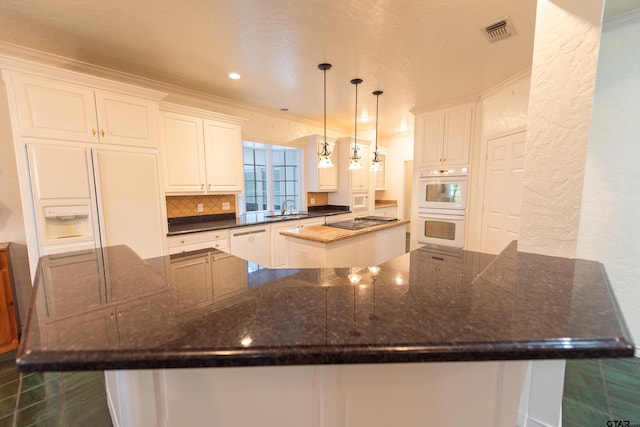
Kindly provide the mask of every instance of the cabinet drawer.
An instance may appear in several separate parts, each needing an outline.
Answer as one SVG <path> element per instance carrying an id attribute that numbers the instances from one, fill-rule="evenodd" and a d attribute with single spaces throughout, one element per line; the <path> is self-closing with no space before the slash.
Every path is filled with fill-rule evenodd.
<path id="1" fill-rule="evenodd" d="M 169 253 L 174 254 L 187 252 L 209 248 L 213 248 L 228 252 L 229 250 L 229 230 L 216 230 L 214 231 L 209 231 L 168 237 L 169 247 Z"/>
<path id="2" fill-rule="evenodd" d="M 207 231 L 187 234 L 170 236 L 168 237 L 169 247 L 172 247 L 197 243 L 209 242 L 215 240 L 229 240 L 229 231 L 226 229 L 223 230 Z"/>

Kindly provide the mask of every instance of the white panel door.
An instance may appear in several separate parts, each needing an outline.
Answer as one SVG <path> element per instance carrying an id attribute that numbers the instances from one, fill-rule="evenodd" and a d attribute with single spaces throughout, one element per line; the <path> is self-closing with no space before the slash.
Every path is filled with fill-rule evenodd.
<path id="1" fill-rule="evenodd" d="M 142 147 L 157 147 L 158 143 L 157 132 L 157 103 L 145 99 L 111 92 L 95 91 L 95 97 L 96 111 L 100 136 L 100 142 L 112 144 Z"/>
<path id="2" fill-rule="evenodd" d="M 202 119 L 190 116 L 175 113 L 163 112 L 161 116 L 162 142 L 162 153 L 164 168 L 166 192 L 200 192 L 205 190 L 205 169 Z"/>
<path id="3" fill-rule="evenodd" d="M 22 136 L 71 141 L 78 141 L 97 142 L 96 121 L 94 94 L 92 89 L 59 82 L 51 80 L 45 80 L 16 74 L 12 76 L 16 91 L 16 100 L 18 105 L 20 133 Z"/>
<path id="4" fill-rule="evenodd" d="M 88 151 L 83 147 L 65 146 L 46 144 L 28 144 L 29 169 L 31 177 L 33 195 L 36 200 L 77 199 L 89 199 L 91 195 L 90 188 Z"/>
<path id="5" fill-rule="evenodd" d="M 213 192 L 227 191 L 238 192 L 243 191 L 243 167 L 242 150 L 241 129 L 239 125 L 217 122 L 210 120 L 204 120 L 204 134 L 206 166 L 207 186 L 205 190 Z"/>
<path id="6" fill-rule="evenodd" d="M 522 181 L 526 131 L 516 133 L 487 141 L 487 160 L 485 172 L 485 182 L 484 205 L 481 230 L 481 252 L 496 254 L 500 252 L 512 241 L 518 239 L 519 232 L 522 190 Z"/>
<path id="7" fill-rule="evenodd" d="M 99 188 L 100 222 L 102 226 L 103 246 L 110 246 L 124 244 L 128 246 L 144 259 L 163 255 L 164 235 L 162 208 L 160 204 L 162 200 L 157 163 L 157 155 L 153 153 L 145 153 L 103 150 L 95 150 L 94 155 L 94 163 L 97 167 L 97 181 Z"/>

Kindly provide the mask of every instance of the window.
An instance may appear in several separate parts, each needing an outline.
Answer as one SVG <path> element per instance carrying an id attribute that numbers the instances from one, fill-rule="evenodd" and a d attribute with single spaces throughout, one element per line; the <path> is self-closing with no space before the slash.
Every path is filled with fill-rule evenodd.
<path id="1" fill-rule="evenodd" d="M 299 167 L 299 150 L 296 148 L 243 141 L 243 154 L 245 189 L 245 204 L 246 212 L 280 210 L 282 205 L 285 200 L 289 201 L 287 206 L 300 209 Z"/>

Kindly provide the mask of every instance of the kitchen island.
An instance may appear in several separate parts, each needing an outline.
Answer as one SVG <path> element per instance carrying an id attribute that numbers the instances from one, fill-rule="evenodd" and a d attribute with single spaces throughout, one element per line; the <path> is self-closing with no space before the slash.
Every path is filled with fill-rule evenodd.
<path id="1" fill-rule="evenodd" d="M 178 256 L 141 260 L 125 246 L 41 258 L 28 317 L 16 360 L 21 371 L 105 370 L 111 413 L 119 426 L 191 425 L 343 426 L 434 425 L 514 426 L 519 413 L 527 411 L 523 384 L 533 359 L 632 357 L 634 348 L 601 263 L 519 253 L 515 242 L 498 256 L 434 246 L 423 247 L 374 267 L 266 270 L 220 276 L 214 286 L 234 286 L 234 296 L 199 307 L 196 316 L 190 311 L 192 300 L 176 298 L 179 285 L 169 280 L 172 263 L 182 260 Z M 220 272 L 238 268 L 238 259 L 228 255 L 212 262 Z"/>
<path id="2" fill-rule="evenodd" d="M 405 252 L 406 240 L 406 225 L 410 221 L 393 219 L 376 221 L 368 221 L 364 219 L 357 218 L 352 220 L 337 223 L 304 227 L 286 230 L 279 232 L 286 237 L 287 264 L 288 268 L 327 268 L 357 266 L 374 266 L 401 255 Z M 342 223 L 345 227 L 339 227 Z"/>

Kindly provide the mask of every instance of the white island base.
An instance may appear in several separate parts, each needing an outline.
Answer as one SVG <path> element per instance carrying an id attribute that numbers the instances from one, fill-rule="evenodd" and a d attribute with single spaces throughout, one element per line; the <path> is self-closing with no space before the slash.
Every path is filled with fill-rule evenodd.
<path id="1" fill-rule="evenodd" d="M 564 361 L 492 361 L 478 362 L 287 366 L 106 371 L 106 379 L 109 403 L 114 425 L 118 427 L 180 427 L 184 426 L 249 427 L 382 427 L 468 426 L 479 427 L 559 426 Z M 540 391 L 531 377 L 536 370 L 546 370 L 549 380 Z M 538 418 L 531 411 L 543 411 Z M 544 416 L 551 416 L 551 421 L 543 421 Z"/>

